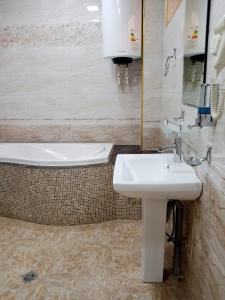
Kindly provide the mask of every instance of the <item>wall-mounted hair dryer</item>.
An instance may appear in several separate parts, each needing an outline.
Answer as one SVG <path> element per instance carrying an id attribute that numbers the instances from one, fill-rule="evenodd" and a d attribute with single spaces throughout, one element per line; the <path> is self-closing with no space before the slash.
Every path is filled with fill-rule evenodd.
<path id="1" fill-rule="evenodd" d="M 218 76 L 220 72 L 225 66 L 225 14 L 217 23 L 214 30 L 214 34 L 212 42 L 211 54 L 215 56 L 215 61 L 214 66 L 217 72 L 217 76 Z"/>
<path id="2" fill-rule="evenodd" d="M 218 77 L 223 68 L 225 68 L 225 14 L 217 23 L 214 29 L 214 35 L 212 41 L 211 54 L 215 56 L 215 59 L 214 66 L 216 70 L 216 78 Z M 211 85 L 211 113 L 213 120 L 217 120 L 221 118 L 223 114 L 225 99 L 225 89 L 218 84 L 216 84 L 216 80 L 214 80 Z"/>

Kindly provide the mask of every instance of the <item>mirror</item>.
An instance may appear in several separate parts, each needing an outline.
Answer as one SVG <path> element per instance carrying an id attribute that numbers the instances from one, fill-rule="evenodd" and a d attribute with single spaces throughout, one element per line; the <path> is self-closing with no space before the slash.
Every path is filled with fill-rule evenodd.
<path id="1" fill-rule="evenodd" d="M 210 9 L 210 0 L 190 0 L 186 2 L 185 21 L 185 29 L 184 48 L 183 81 L 183 98 L 182 100 L 183 104 L 192 106 L 197 107 L 201 106 L 205 106 L 207 100 L 206 81 L 207 62 L 208 44 L 209 21 Z"/>
<path id="2" fill-rule="evenodd" d="M 200 106 L 204 106 L 205 101 L 203 89 L 203 85 L 204 70 L 205 54 L 198 54 L 200 55 L 196 55 L 189 57 L 184 57 L 184 62 L 183 89 L 183 104 L 184 104 L 196 107 Z"/>
<path id="3" fill-rule="evenodd" d="M 182 0 L 164 0 L 166 1 L 165 6 L 165 25 L 167 26 L 172 18 L 175 12 L 180 4 Z"/>

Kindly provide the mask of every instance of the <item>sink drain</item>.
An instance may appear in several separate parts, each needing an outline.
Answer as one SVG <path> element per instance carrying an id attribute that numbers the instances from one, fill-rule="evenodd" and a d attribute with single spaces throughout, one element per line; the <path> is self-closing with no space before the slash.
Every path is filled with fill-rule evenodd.
<path id="1" fill-rule="evenodd" d="M 28 272 L 26 273 L 21 276 L 24 283 L 28 283 L 34 280 L 38 277 L 36 273 L 33 271 Z"/>

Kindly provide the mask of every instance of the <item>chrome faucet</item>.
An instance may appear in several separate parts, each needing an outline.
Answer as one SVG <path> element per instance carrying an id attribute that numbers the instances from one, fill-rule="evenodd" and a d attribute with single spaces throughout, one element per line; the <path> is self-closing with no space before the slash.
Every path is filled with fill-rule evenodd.
<path id="1" fill-rule="evenodd" d="M 175 149 L 176 151 L 175 156 L 174 158 L 175 162 L 181 162 L 182 160 L 182 138 L 180 136 L 176 136 L 175 139 Z"/>
<path id="2" fill-rule="evenodd" d="M 175 150 L 174 157 L 174 161 L 179 163 L 180 162 L 182 161 L 182 138 L 180 136 L 176 136 L 175 139 L 175 140 L 174 144 L 169 146 L 163 147 L 159 149 L 155 149 L 158 153 L 162 153 L 168 150 Z"/>

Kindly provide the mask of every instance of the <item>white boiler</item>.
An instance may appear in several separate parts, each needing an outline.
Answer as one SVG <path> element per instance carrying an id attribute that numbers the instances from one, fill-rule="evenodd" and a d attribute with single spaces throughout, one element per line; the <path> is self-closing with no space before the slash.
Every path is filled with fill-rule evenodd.
<path id="1" fill-rule="evenodd" d="M 205 53 L 206 26 L 207 14 L 207 5 L 208 1 L 204 0 L 188 0 L 187 2 L 186 0 L 185 33 L 184 48 L 185 56 L 187 56 L 188 57 Z"/>
<path id="2" fill-rule="evenodd" d="M 141 43 L 142 21 L 142 0 L 102 0 L 103 31 L 103 49 L 105 58 L 111 58 L 115 64 L 126 64 L 130 63 L 134 59 L 141 58 Z"/>

